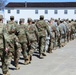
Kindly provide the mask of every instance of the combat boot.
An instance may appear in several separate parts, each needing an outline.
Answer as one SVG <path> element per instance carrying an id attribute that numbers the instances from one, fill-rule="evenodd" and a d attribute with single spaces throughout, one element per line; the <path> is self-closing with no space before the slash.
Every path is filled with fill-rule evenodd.
<path id="1" fill-rule="evenodd" d="M 20 66 L 18 64 L 16 67 L 16 70 L 19 70 L 20 68 Z"/>
<path id="2" fill-rule="evenodd" d="M 44 58 L 41 53 L 39 56 L 40 59 L 43 59 Z"/>
<path id="3" fill-rule="evenodd" d="M 32 59 L 32 55 L 29 55 L 29 63 L 31 63 Z"/>
<path id="4" fill-rule="evenodd" d="M 9 71 L 8 70 L 7 75 L 10 75 Z"/>
<path id="5" fill-rule="evenodd" d="M 50 53 L 52 53 L 52 49 L 49 47 L 47 52 Z"/>
<path id="6" fill-rule="evenodd" d="M 44 56 L 46 56 L 46 54 L 44 53 L 41 54 Z"/>
<path id="7" fill-rule="evenodd" d="M 3 75 L 10 75 L 9 71 L 6 72 L 8 73 L 3 73 Z"/>
<path id="8" fill-rule="evenodd" d="M 24 65 L 28 65 L 29 64 L 29 60 L 28 59 L 24 61 Z"/>

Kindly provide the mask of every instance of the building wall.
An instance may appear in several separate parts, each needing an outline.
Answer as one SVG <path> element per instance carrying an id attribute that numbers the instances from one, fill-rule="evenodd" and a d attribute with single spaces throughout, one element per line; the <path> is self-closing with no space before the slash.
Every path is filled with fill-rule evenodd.
<path id="1" fill-rule="evenodd" d="M 20 18 L 25 18 L 26 23 L 27 21 L 28 16 L 29 17 L 33 19 L 39 19 L 40 14 L 41 15 L 44 15 L 45 19 L 49 19 L 50 21 L 50 17 L 51 18 L 59 19 L 58 18 L 64 19 L 68 19 L 66 18 L 71 19 L 76 19 L 76 14 L 74 14 L 75 8 L 12 8 L 14 9 L 10 8 L 6 8 L 4 13 L 5 19 L 5 21 L 9 20 L 9 19 L 11 15 L 15 16 L 15 20 L 19 21 Z M 64 14 L 64 10 L 67 10 L 69 12 L 66 14 Z M 38 14 L 35 14 L 35 10 L 38 10 Z M 45 14 L 45 10 L 48 10 L 48 14 Z M 18 14 L 17 15 L 17 10 L 20 10 L 20 13 Z M 11 10 L 11 13 L 8 13 L 8 10 Z M 57 14 L 54 13 L 55 10 L 57 10 Z"/>

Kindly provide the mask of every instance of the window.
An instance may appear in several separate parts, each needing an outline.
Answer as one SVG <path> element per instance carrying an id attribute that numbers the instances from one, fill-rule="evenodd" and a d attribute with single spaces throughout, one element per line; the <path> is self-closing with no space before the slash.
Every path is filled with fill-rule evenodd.
<path id="1" fill-rule="evenodd" d="M 38 10 L 35 10 L 35 14 L 38 14 Z"/>
<path id="2" fill-rule="evenodd" d="M 64 10 L 64 14 L 67 14 L 68 13 L 67 10 Z"/>
<path id="3" fill-rule="evenodd" d="M 45 14 L 48 14 L 48 10 L 45 10 Z"/>
<path id="4" fill-rule="evenodd" d="M 11 13 L 11 10 L 8 10 L 8 13 Z"/>
<path id="5" fill-rule="evenodd" d="M 74 14 L 76 14 L 76 10 L 74 10 Z"/>
<path id="6" fill-rule="evenodd" d="M 17 14 L 21 13 L 19 12 L 21 11 L 17 10 Z"/>
<path id="7" fill-rule="evenodd" d="M 58 13 L 57 10 L 54 10 L 54 14 L 57 14 Z"/>

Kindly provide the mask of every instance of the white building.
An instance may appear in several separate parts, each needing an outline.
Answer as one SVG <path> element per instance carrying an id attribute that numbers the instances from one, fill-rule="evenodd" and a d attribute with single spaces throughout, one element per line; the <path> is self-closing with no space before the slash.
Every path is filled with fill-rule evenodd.
<path id="1" fill-rule="evenodd" d="M 9 20 L 9 19 L 11 15 L 15 16 L 15 20 L 19 21 L 20 18 L 25 18 L 25 20 L 26 22 L 28 17 L 29 17 L 33 19 L 39 19 L 40 14 L 41 15 L 44 15 L 45 19 L 55 18 L 56 19 L 60 18 L 63 19 L 68 19 L 66 18 L 71 19 L 76 19 L 76 2 L 11 2 L 7 4 L 5 8 L 4 15 L 5 16 L 5 20 Z"/>

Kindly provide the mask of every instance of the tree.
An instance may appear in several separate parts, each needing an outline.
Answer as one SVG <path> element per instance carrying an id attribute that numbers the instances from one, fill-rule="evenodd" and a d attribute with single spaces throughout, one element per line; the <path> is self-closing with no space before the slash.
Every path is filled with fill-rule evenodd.
<path id="1" fill-rule="evenodd" d="M 0 10 L 3 10 L 6 4 L 7 0 L 0 0 Z"/>

